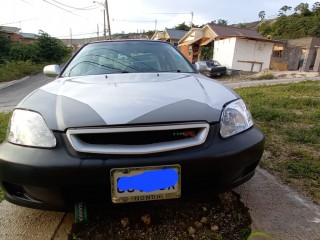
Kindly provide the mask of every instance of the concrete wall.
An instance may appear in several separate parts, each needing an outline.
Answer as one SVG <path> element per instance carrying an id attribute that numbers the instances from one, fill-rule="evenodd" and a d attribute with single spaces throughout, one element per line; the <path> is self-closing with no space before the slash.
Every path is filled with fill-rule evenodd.
<path id="1" fill-rule="evenodd" d="M 228 39 L 220 40 L 215 42 L 214 53 L 214 59 L 218 61 L 229 69 L 246 71 L 250 71 L 259 72 L 260 70 L 269 69 L 271 56 L 273 49 L 273 43 L 251 40 L 235 38 L 230 38 Z"/>
<path id="2" fill-rule="evenodd" d="M 289 57 L 289 70 L 298 70 L 300 67 L 300 70 L 305 71 L 309 71 L 313 69 L 312 71 L 319 71 L 319 67 L 317 62 L 316 64 L 317 52 L 317 48 L 316 50 L 315 46 L 320 46 L 320 39 L 315 37 L 306 37 L 308 38 L 303 38 L 291 40 L 288 41 Z M 303 62 L 302 66 L 296 63 L 297 60 L 303 60 Z M 302 56 L 302 49 L 307 49 L 305 50 L 305 54 L 306 55 Z"/>
<path id="3" fill-rule="evenodd" d="M 306 67 L 310 67 L 307 69 L 311 71 L 319 71 L 319 62 L 318 64 L 316 60 L 318 53 L 318 46 L 320 46 L 320 39 L 313 36 L 311 46 L 309 51 L 309 55 L 307 60 L 306 63 Z M 311 69 L 312 67 L 312 70 Z"/>
<path id="4" fill-rule="evenodd" d="M 218 61 L 221 64 L 229 69 L 233 69 L 233 60 L 235 48 L 236 40 L 235 38 L 228 38 L 230 39 L 219 40 L 214 42 L 214 46 L 213 59 Z"/>
<path id="5" fill-rule="evenodd" d="M 299 63 L 301 56 L 301 48 L 296 48 L 288 47 L 285 51 L 286 58 L 288 59 L 288 70 L 291 71 L 298 70 L 299 68 Z"/>
<path id="6" fill-rule="evenodd" d="M 248 71 L 258 72 L 265 69 L 269 69 L 270 65 L 270 62 L 273 50 L 273 43 L 242 39 L 237 39 L 235 49 L 235 53 L 233 61 L 233 69 L 239 70 Z"/>

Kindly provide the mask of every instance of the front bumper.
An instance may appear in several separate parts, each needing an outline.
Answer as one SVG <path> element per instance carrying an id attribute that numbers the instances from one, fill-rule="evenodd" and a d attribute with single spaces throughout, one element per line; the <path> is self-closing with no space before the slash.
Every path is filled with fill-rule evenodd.
<path id="1" fill-rule="evenodd" d="M 55 149 L 42 149 L 18 146 L 5 142 L 0 145 L 0 184 L 4 191 L 5 198 L 12 203 L 28 207 L 55 211 L 70 210 L 76 202 L 84 202 L 88 204 L 106 204 L 111 203 L 110 171 L 114 168 L 121 168 L 178 164 L 181 166 L 181 177 L 182 195 L 202 190 L 212 192 L 218 192 L 228 190 L 239 185 L 252 177 L 255 169 L 261 158 L 264 148 L 264 135 L 258 128 L 254 127 L 242 133 L 226 139 L 219 138 L 219 130 L 217 126 L 211 126 L 208 137 L 205 143 L 199 146 L 170 152 L 135 156 L 122 156 L 91 154 L 82 154 L 75 152 L 69 143 L 64 133 L 55 133 L 58 143 Z"/>

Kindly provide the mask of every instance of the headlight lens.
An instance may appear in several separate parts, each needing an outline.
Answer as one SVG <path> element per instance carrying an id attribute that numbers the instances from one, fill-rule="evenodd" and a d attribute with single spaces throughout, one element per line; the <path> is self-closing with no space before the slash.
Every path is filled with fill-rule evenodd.
<path id="1" fill-rule="evenodd" d="M 227 105 L 223 111 L 221 118 L 221 126 L 220 133 L 223 138 L 226 138 L 241 132 L 249 128 L 253 125 L 253 121 L 250 113 L 243 100 L 239 100 L 235 101 Z"/>
<path id="2" fill-rule="evenodd" d="M 19 109 L 14 111 L 10 122 L 8 127 L 7 138 L 8 141 L 15 144 L 28 146 L 48 148 L 56 147 L 56 140 L 52 132 L 48 127 L 42 116 L 38 113 Z"/>

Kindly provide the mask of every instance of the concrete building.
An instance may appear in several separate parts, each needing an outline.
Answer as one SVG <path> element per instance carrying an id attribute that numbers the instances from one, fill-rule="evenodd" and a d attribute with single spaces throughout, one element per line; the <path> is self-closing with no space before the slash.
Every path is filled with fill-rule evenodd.
<path id="1" fill-rule="evenodd" d="M 156 31 L 152 37 L 150 38 L 153 40 L 159 40 L 168 42 L 172 45 L 177 47 L 180 40 L 180 39 L 184 37 L 187 32 L 187 31 L 182 30 L 170 29 L 167 28 L 163 31 Z"/>
<path id="2" fill-rule="evenodd" d="M 280 42 L 275 45 L 273 50 L 273 54 L 271 62 L 270 68 L 280 70 L 288 70 L 313 71 L 320 72 L 320 38 L 314 37 L 305 37 L 307 38 L 302 38 L 285 41 Z"/>
<path id="3" fill-rule="evenodd" d="M 244 37 L 230 37 L 220 40 L 216 40 L 214 46 L 214 52 L 213 59 L 219 62 L 228 69 L 245 71 L 252 72 L 259 72 L 266 69 L 269 69 L 271 56 L 273 51 L 273 42 L 265 41 L 261 39 L 257 39 Z"/>

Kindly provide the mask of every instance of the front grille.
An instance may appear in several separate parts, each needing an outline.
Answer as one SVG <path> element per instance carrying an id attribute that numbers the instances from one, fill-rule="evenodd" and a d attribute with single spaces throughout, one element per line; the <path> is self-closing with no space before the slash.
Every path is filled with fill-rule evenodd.
<path id="1" fill-rule="evenodd" d="M 164 142 L 168 142 L 181 140 L 193 137 L 197 135 L 200 130 L 196 128 L 191 129 L 168 130 L 160 131 L 156 131 L 134 132 L 124 132 L 120 134 L 118 133 L 109 133 L 87 134 L 79 134 L 79 139 L 85 143 L 92 144 L 107 145 L 111 144 L 122 145 L 142 145 L 158 143 Z"/>
<path id="2" fill-rule="evenodd" d="M 205 123 L 190 123 L 186 124 L 182 124 L 149 126 L 121 127 L 100 128 L 78 129 L 69 129 L 67 132 L 68 139 L 76 151 L 88 153 L 109 154 L 146 154 L 169 151 L 190 147 L 202 144 L 206 139 L 209 129 L 209 124 Z"/>

